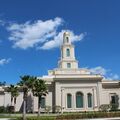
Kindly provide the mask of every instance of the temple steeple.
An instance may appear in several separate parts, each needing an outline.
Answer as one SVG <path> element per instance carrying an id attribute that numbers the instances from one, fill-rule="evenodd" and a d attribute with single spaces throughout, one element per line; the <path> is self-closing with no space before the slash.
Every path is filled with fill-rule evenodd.
<path id="1" fill-rule="evenodd" d="M 64 32 L 63 37 L 63 44 L 71 44 L 70 37 L 70 33 L 68 32 Z"/>
<path id="2" fill-rule="evenodd" d="M 74 45 L 71 44 L 70 33 L 68 32 L 64 32 L 63 37 L 63 43 L 61 47 L 61 58 L 59 62 L 58 61 L 58 66 L 59 68 L 68 69 L 77 69 L 78 67 L 78 61 L 76 61 L 75 56 L 74 49 Z"/>

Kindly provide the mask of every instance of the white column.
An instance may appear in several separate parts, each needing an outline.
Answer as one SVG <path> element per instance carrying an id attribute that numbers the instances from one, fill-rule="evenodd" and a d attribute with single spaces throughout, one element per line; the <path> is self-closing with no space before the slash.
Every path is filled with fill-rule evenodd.
<path id="1" fill-rule="evenodd" d="M 98 108 L 99 110 L 100 104 L 100 92 L 102 95 L 101 90 L 101 82 L 98 82 L 97 85 L 97 96 Z"/>
<path id="2" fill-rule="evenodd" d="M 65 97 L 63 96 L 64 88 L 61 88 L 61 113 L 63 113 L 63 105 L 64 105 L 63 101 Z"/>
<path id="3" fill-rule="evenodd" d="M 75 94 L 72 94 L 72 109 L 75 109 L 75 102 L 76 104 L 75 98 Z"/>
<path id="4" fill-rule="evenodd" d="M 58 81 L 57 83 L 56 81 L 55 86 L 55 105 L 57 106 L 61 106 L 61 89 Z"/>
<path id="5" fill-rule="evenodd" d="M 98 92 L 97 90 L 98 98 L 98 108 L 100 106 L 103 98 L 102 97 L 102 82 L 100 82 L 102 81 L 98 82 Z"/>
<path id="6" fill-rule="evenodd" d="M 84 109 L 86 112 L 87 108 L 87 95 L 84 91 Z"/>
<path id="7" fill-rule="evenodd" d="M 93 93 L 93 108 L 95 111 L 98 106 L 97 103 L 97 91 L 95 87 L 92 89 Z"/>
<path id="8" fill-rule="evenodd" d="M 92 88 L 93 99 L 92 97 L 93 101 L 92 99 L 93 105 L 93 111 L 95 107 L 95 103 L 94 94 L 94 88 Z"/>

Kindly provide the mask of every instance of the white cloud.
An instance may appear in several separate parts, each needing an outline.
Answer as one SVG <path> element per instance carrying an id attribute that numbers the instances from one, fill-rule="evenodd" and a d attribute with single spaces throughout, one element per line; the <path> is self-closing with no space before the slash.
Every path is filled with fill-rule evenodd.
<path id="1" fill-rule="evenodd" d="M 107 79 L 112 80 L 118 80 L 119 79 L 119 75 L 117 74 L 115 74 L 111 73 L 108 77 Z"/>
<path id="2" fill-rule="evenodd" d="M 119 79 L 119 75 L 115 74 L 110 78 L 115 79 Z"/>
<path id="3" fill-rule="evenodd" d="M 107 70 L 104 68 L 100 66 L 98 66 L 94 68 L 89 69 L 91 70 L 89 71 L 93 74 L 95 74 L 106 75 L 108 70 Z"/>
<path id="4" fill-rule="evenodd" d="M 106 69 L 101 66 L 100 66 L 93 68 L 89 69 L 92 75 L 93 74 L 98 74 L 103 75 L 106 79 L 113 80 L 118 80 L 119 79 L 119 75 L 117 74 L 112 73 L 110 69 Z"/>
<path id="5" fill-rule="evenodd" d="M 79 41 L 83 39 L 85 35 L 85 33 L 82 33 L 78 35 L 75 35 L 73 31 L 70 30 L 63 30 L 60 32 L 55 36 L 54 36 L 53 40 L 50 40 L 44 43 L 42 47 L 39 48 L 42 49 L 49 49 L 59 47 L 62 43 L 63 37 L 63 33 L 66 31 L 67 31 L 71 34 L 70 35 L 71 42 Z"/>
<path id="6" fill-rule="evenodd" d="M 59 46 L 62 42 L 63 32 L 66 30 L 62 30 L 59 33 L 60 29 L 57 28 L 62 25 L 64 23 L 62 18 L 57 17 L 54 19 L 47 20 L 45 21 L 39 20 L 32 22 L 28 21 L 25 23 L 24 24 L 12 23 L 7 27 L 7 29 L 10 33 L 9 40 L 13 42 L 13 48 L 19 48 L 23 49 L 32 48 L 34 47 L 38 49 L 43 49 L 43 50 L 55 48 Z M 73 31 L 69 30 L 66 31 L 69 31 L 71 34 L 71 41 L 73 42 L 82 40 L 85 35 L 84 33 L 78 34 L 80 35 L 75 35 Z"/>
<path id="7" fill-rule="evenodd" d="M 0 21 L 0 25 L 4 26 L 5 25 L 5 21 L 1 20 Z"/>
<path id="8" fill-rule="evenodd" d="M 0 59 L 0 65 L 8 64 L 11 60 L 11 58 L 6 59 L 4 58 L 2 59 Z"/>
<path id="9" fill-rule="evenodd" d="M 8 28 L 7 26 L 7 29 L 10 33 L 9 41 L 10 39 L 13 43 L 13 46 L 14 48 L 19 47 L 17 48 L 25 49 L 36 46 L 37 45 L 41 43 L 42 43 L 48 39 L 52 37 L 56 34 L 56 31 L 57 27 L 61 25 L 63 21 L 62 19 L 57 17 L 57 18 L 44 21 L 40 20 L 38 20 L 33 23 L 29 22 L 29 21 L 23 24 L 19 24 L 15 23 L 10 24 Z"/>

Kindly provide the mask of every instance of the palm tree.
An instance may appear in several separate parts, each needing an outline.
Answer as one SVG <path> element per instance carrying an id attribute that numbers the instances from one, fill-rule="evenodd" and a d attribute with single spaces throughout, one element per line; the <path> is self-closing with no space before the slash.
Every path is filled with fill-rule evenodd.
<path id="1" fill-rule="evenodd" d="M 12 107 L 13 98 L 14 100 L 14 111 L 15 113 L 16 104 L 16 100 L 19 94 L 18 87 L 13 85 L 10 85 L 8 88 L 8 92 L 12 93 L 11 94 L 11 105 Z"/>
<path id="2" fill-rule="evenodd" d="M 40 115 L 41 102 L 42 96 L 46 96 L 48 94 L 47 87 L 44 80 L 39 79 L 35 79 L 37 80 L 34 82 L 34 89 L 33 87 L 34 96 L 37 96 L 38 98 L 38 118 Z"/>
<path id="3" fill-rule="evenodd" d="M 25 76 L 20 76 L 21 79 L 19 83 L 17 84 L 20 86 L 21 86 L 23 93 L 23 120 L 26 120 L 26 104 L 28 93 L 30 86 L 30 76 L 28 75 L 23 75 Z"/>
<path id="4" fill-rule="evenodd" d="M 37 79 L 37 77 L 31 76 L 29 80 L 29 88 L 32 93 L 32 113 L 34 113 L 34 89 L 33 91 L 34 87 L 34 83 Z"/>

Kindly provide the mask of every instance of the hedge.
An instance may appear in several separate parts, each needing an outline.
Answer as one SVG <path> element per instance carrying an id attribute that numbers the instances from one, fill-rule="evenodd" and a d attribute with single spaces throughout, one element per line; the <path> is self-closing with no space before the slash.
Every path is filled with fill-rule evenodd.
<path id="1" fill-rule="evenodd" d="M 90 118 L 105 118 L 116 117 L 120 117 L 120 112 L 89 112 L 91 113 L 87 112 L 86 113 L 72 114 L 64 115 L 60 115 L 56 117 L 56 120 L 64 120 L 73 119 L 77 119 Z"/>

